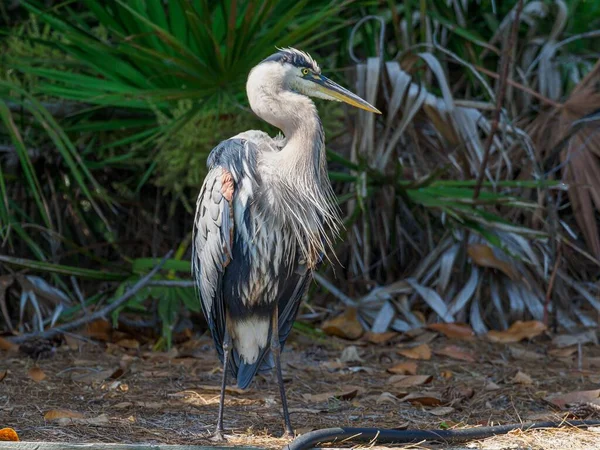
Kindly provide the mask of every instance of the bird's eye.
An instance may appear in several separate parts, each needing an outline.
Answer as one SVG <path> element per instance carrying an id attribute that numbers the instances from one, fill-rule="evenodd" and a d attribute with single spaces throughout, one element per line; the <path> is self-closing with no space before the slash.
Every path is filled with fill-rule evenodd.
<path id="1" fill-rule="evenodd" d="M 311 71 L 307 68 L 303 68 L 302 71 L 301 71 L 304 76 L 308 75 L 310 72 Z"/>

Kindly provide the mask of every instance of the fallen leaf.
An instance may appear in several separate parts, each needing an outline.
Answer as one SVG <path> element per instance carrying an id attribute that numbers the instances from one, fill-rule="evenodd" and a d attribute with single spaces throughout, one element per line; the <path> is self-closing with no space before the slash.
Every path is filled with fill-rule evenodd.
<path id="1" fill-rule="evenodd" d="M 415 392 L 417 393 L 411 393 L 401 398 L 400 401 L 405 402 L 409 402 L 412 404 L 420 404 L 426 406 L 438 406 L 442 404 L 442 398 L 441 394 L 436 392 L 431 392 L 421 393 Z"/>
<path id="2" fill-rule="evenodd" d="M 418 364 L 413 361 L 402 362 L 397 364 L 392 367 L 388 368 L 387 371 L 394 374 L 407 375 L 416 375 Z"/>
<path id="3" fill-rule="evenodd" d="M 117 345 L 123 348 L 136 350 L 140 348 L 140 342 L 134 339 L 122 339 L 115 343 Z"/>
<path id="4" fill-rule="evenodd" d="M 448 357 L 454 359 L 469 362 L 475 362 L 476 360 L 475 356 L 468 350 L 455 345 L 449 345 L 440 350 L 436 350 L 434 353 L 440 355 Z"/>
<path id="5" fill-rule="evenodd" d="M 444 407 L 440 406 L 426 411 L 430 414 L 437 416 L 441 416 L 446 415 L 452 413 L 455 409 L 454 407 L 448 406 Z"/>
<path id="6" fill-rule="evenodd" d="M 510 346 L 509 351 L 512 357 L 516 359 L 526 360 L 533 361 L 544 359 L 545 357 L 544 355 L 533 351 L 514 346 Z"/>
<path id="7" fill-rule="evenodd" d="M 577 346 L 573 346 L 571 347 L 557 348 L 549 350 L 548 354 L 553 357 L 560 358 L 564 358 L 572 356 L 573 354 L 577 352 L 578 347 Z"/>
<path id="8" fill-rule="evenodd" d="M 362 326 L 358 320 L 356 308 L 347 308 L 346 311 L 332 319 L 325 321 L 321 328 L 326 334 L 340 337 L 351 340 L 355 340 L 361 337 L 364 331 Z"/>
<path id="9" fill-rule="evenodd" d="M 390 331 L 381 333 L 375 333 L 368 331 L 364 334 L 363 339 L 373 344 L 384 344 L 388 342 L 397 336 L 399 336 L 397 332 Z"/>
<path id="10" fill-rule="evenodd" d="M 0 441 L 7 441 L 16 442 L 20 441 L 18 435 L 14 429 L 10 428 L 2 428 L 4 429 L 0 429 Z"/>
<path id="11" fill-rule="evenodd" d="M 0 382 L 4 380 L 6 377 L 8 373 L 8 370 L 0 370 Z"/>
<path id="12" fill-rule="evenodd" d="M 394 375 L 388 379 L 388 384 L 392 384 L 395 388 L 404 388 L 418 386 L 432 382 L 433 377 L 430 375 Z"/>
<path id="13" fill-rule="evenodd" d="M 398 402 L 398 398 L 394 395 L 389 392 L 384 392 L 376 399 L 376 404 L 391 403 L 396 403 Z"/>
<path id="14" fill-rule="evenodd" d="M 488 391 L 493 391 L 501 389 L 499 388 L 501 387 L 492 381 L 488 380 L 484 388 L 484 389 Z"/>
<path id="15" fill-rule="evenodd" d="M 600 357 L 588 357 L 590 358 L 586 358 L 584 361 L 589 367 L 593 367 L 600 368 Z"/>
<path id="16" fill-rule="evenodd" d="M 412 359 L 425 360 L 429 360 L 431 357 L 431 350 L 428 344 L 422 344 L 415 347 L 398 349 L 397 352 L 398 354 L 406 357 Z"/>
<path id="17" fill-rule="evenodd" d="M 525 339 L 530 339 L 543 333 L 547 328 L 541 321 L 516 321 L 509 329 L 502 331 L 489 331 L 486 336 L 491 342 L 500 343 L 515 343 Z"/>
<path id="18" fill-rule="evenodd" d="M 321 361 L 320 366 L 324 368 L 330 372 L 334 372 L 338 370 L 342 369 L 346 367 L 346 364 L 338 360 L 336 361 L 330 361 L 322 362 Z"/>
<path id="19" fill-rule="evenodd" d="M 421 334 L 416 335 L 414 339 L 413 340 L 413 344 L 427 344 L 431 342 L 436 339 L 439 335 L 438 333 L 422 330 Z"/>
<path id="20" fill-rule="evenodd" d="M 109 424 L 110 420 L 106 414 L 101 415 L 93 418 L 60 418 L 55 421 L 61 426 L 78 425 L 103 426 Z"/>
<path id="21" fill-rule="evenodd" d="M 470 258 L 479 266 L 493 268 L 501 271 L 513 280 L 518 280 L 519 276 L 511 264 L 498 258 L 494 253 L 493 249 L 489 246 L 484 244 L 472 244 L 468 246 L 467 252 Z"/>
<path id="22" fill-rule="evenodd" d="M 46 378 L 46 375 L 43 370 L 36 366 L 37 367 L 33 367 L 29 370 L 28 374 L 31 379 L 36 382 L 40 382 Z"/>
<path id="23" fill-rule="evenodd" d="M 1 337 L 0 338 L 0 350 L 2 350 L 10 352 L 18 352 L 19 348 L 19 345 L 13 343 Z"/>
<path id="24" fill-rule="evenodd" d="M 557 406 L 563 410 L 567 405 L 577 403 L 585 403 L 589 402 L 591 403 L 600 404 L 600 389 L 596 390 L 582 391 L 576 391 L 563 394 L 551 395 L 543 399 Z"/>
<path id="25" fill-rule="evenodd" d="M 44 415 L 44 419 L 50 421 L 57 420 L 63 418 L 84 418 L 84 414 L 79 412 L 70 410 L 62 409 L 54 409 L 47 411 Z"/>
<path id="26" fill-rule="evenodd" d="M 98 319 L 86 325 L 85 333 L 88 337 L 102 341 L 106 341 L 110 340 L 112 329 L 110 323 L 106 320 L 102 319 Z"/>
<path id="27" fill-rule="evenodd" d="M 469 325 L 462 323 L 437 323 L 428 325 L 427 328 L 443 334 L 449 338 L 469 339 L 475 336 L 473 329 Z"/>
<path id="28" fill-rule="evenodd" d="M 529 375 L 523 372 L 519 371 L 518 371 L 516 375 L 511 379 L 512 383 L 525 385 L 529 385 L 533 384 L 533 381 Z"/>
<path id="29" fill-rule="evenodd" d="M 340 357 L 340 361 L 345 363 L 352 362 L 362 362 L 363 360 L 360 356 L 358 352 L 358 348 L 356 346 L 352 345 L 345 348 L 344 349 Z"/>
<path id="30" fill-rule="evenodd" d="M 113 408 L 116 409 L 124 409 L 133 406 L 133 403 L 131 402 L 121 402 L 119 403 L 114 405 Z"/>
<path id="31" fill-rule="evenodd" d="M 445 370 L 440 372 L 440 376 L 445 379 L 449 379 L 453 377 L 453 372 L 448 370 Z"/>
<path id="32" fill-rule="evenodd" d="M 135 402 L 136 406 L 148 409 L 161 409 L 166 407 L 168 403 L 164 402 L 148 402 L 139 401 Z"/>
<path id="33" fill-rule="evenodd" d="M 598 346 L 598 341 L 597 334 L 595 329 L 590 329 L 583 332 L 574 334 L 570 334 L 558 335 L 553 338 L 552 341 L 553 346 L 560 348 L 568 347 L 578 345 L 578 344 L 583 345 L 589 343 L 593 343 Z"/>
<path id="34" fill-rule="evenodd" d="M 85 344 L 86 342 L 74 336 L 69 334 L 70 335 L 64 335 L 64 338 L 66 343 L 70 350 L 77 350 Z"/>

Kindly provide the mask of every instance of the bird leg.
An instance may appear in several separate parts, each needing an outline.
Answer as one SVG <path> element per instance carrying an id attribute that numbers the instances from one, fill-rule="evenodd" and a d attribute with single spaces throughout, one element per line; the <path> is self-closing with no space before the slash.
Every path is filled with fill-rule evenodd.
<path id="1" fill-rule="evenodd" d="M 277 381 L 280 392 L 285 428 L 283 437 L 290 438 L 294 438 L 294 432 L 290 420 L 284 384 L 281 367 L 281 360 L 280 358 L 281 348 L 278 331 L 278 309 L 276 305 L 272 320 L 272 325 L 271 346 L 270 348 L 274 358 Z"/>
<path id="2" fill-rule="evenodd" d="M 212 440 L 217 442 L 225 440 L 224 435 L 223 419 L 225 394 L 227 381 L 228 366 L 232 348 L 232 341 L 228 331 L 226 330 L 224 335 L 223 348 L 224 355 L 223 366 L 223 372 L 218 413 L 217 427 L 212 439 Z"/>

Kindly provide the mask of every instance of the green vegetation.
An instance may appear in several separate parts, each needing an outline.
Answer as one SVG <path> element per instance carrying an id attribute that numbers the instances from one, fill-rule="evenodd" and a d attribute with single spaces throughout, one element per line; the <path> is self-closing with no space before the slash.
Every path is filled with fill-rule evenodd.
<path id="1" fill-rule="evenodd" d="M 387 301 L 397 312 L 392 327 L 406 329 L 419 325 L 418 312 L 471 322 L 477 331 L 506 326 L 512 318 L 530 316 L 541 319 L 549 297 L 561 325 L 593 322 L 590 306 L 597 310 L 600 200 L 600 142 L 592 132 L 600 105 L 598 55 L 600 48 L 600 7 L 594 1 L 526 1 L 520 16 L 498 134 L 490 138 L 504 50 L 509 44 L 517 2 L 412 0 L 401 2 L 368 0 L 292 1 L 268 0 L 170 1 L 168 7 L 146 0 L 44 2 L 29 0 L 12 9 L 0 8 L 0 274 L 11 287 L 0 291 L 4 329 L 23 334 L 79 314 L 82 307 L 116 300 L 170 248 L 177 250 L 154 281 L 187 281 L 191 220 L 195 198 L 204 177 L 206 156 L 218 141 L 253 127 L 277 133 L 249 112 L 243 87 L 249 70 L 277 47 L 294 46 L 315 53 L 327 73 L 350 87 L 360 74 L 359 94 L 373 101 L 384 113 L 381 119 L 349 111 L 337 104 L 319 104 L 328 137 L 330 170 L 345 217 L 345 236 L 338 246 L 337 283 L 358 302 L 362 321 L 371 325 Z M 124 313 L 159 317 L 167 346 L 182 310 L 198 311 L 193 288 L 158 284 L 147 286 L 113 314 L 115 324 Z M 37 280 L 36 295 L 23 304 L 18 298 L 28 289 L 21 275 Z M 43 293 L 60 291 L 61 302 L 47 302 Z M 360 18 L 374 14 L 381 20 L 368 20 L 352 31 Z M 484 175 L 479 193 L 477 177 Z M 342 299 L 341 291 L 327 288 Z"/>

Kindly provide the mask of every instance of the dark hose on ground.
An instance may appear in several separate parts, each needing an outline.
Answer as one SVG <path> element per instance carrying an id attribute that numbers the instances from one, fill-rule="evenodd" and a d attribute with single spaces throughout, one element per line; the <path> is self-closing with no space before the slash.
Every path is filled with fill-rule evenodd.
<path id="1" fill-rule="evenodd" d="M 406 443 L 428 441 L 434 441 L 450 443 L 486 438 L 491 436 L 505 434 L 514 430 L 527 430 L 545 428 L 556 428 L 564 426 L 579 427 L 600 426 L 600 420 L 577 420 L 573 421 L 560 421 L 532 422 L 526 423 L 452 430 L 398 430 L 371 428 L 328 428 L 309 432 L 298 437 L 283 447 L 283 450 L 306 450 L 312 448 L 317 444 L 349 442 L 354 443 Z"/>

